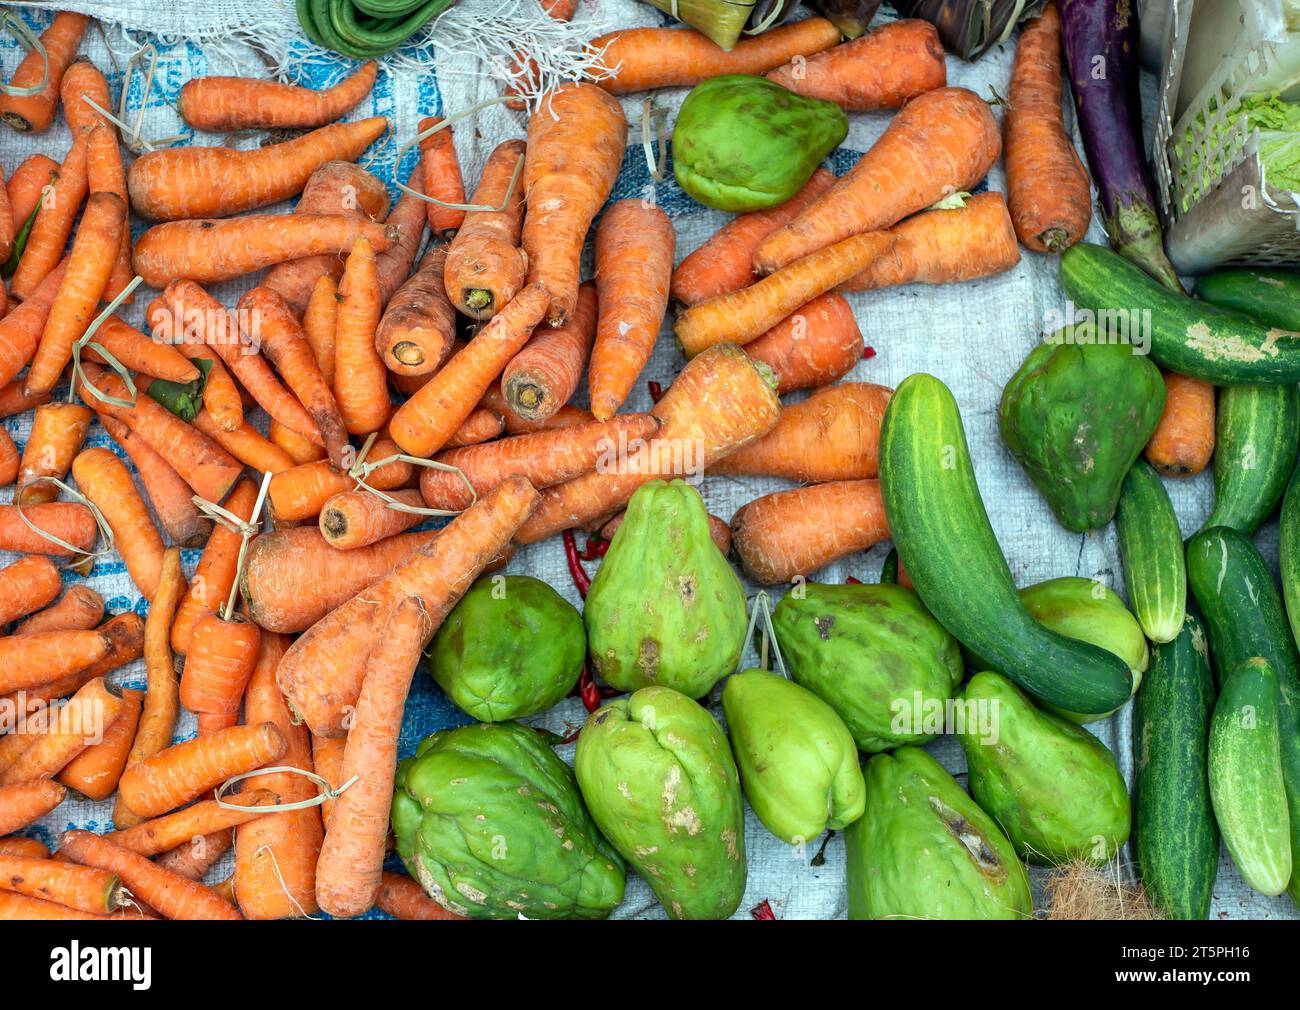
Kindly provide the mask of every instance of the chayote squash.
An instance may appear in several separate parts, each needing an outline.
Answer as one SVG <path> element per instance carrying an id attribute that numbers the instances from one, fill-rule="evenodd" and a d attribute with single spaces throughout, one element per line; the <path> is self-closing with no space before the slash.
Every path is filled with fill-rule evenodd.
<path id="1" fill-rule="evenodd" d="M 678 114 L 672 141 L 674 173 L 684 192 L 705 205 L 729 212 L 745 212 L 779 205 L 795 195 L 811 176 L 822 160 L 844 140 L 849 126 L 843 109 L 831 102 L 801 96 L 761 76 L 734 74 L 713 77 L 696 86 L 687 96 Z"/>
<path id="2" fill-rule="evenodd" d="M 693 698 L 704 696 L 722 676 L 733 671 L 739 663 L 747 626 L 745 595 L 739 579 L 710 536 L 708 516 L 698 490 L 681 480 L 651 482 L 636 490 L 589 591 L 584 612 L 593 671 L 609 685 L 628 692 L 650 685 L 668 686 Z"/>
<path id="3" fill-rule="evenodd" d="M 828 829 L 840 829 L 860 817 L 865 807 L 865 788 L 853 736 L 832 708 L 811 692 L 781 676 L 761 670 L 751 670 L 728 677 L 721 698 L 744 793 L 760 820 L 773 834 L 792 845 L 807 842 Z"/>
<path id="4" fill-rule="evenodd" d="M 1114 517 L 1123 480 L 1157 426 L 1162 413 L 1165 396 L 1163 380 L 1155 364 L 1125 344 L 1070 342 L 1088 339 L 1093 328 L 1083 326 L 1065 329 L 1034 348 L 1004 389 L 999 412 L 1002 439 L 1048 503 L 1062 526 L 1079 533 L 1103 527 Z"/>
<path id="5" fill-rule="evenodd" d="M 918 747 L 904 746 L 890 754 L 877 754 L 865 765 L 867 797 L 866 813 L 845 830 L 849 919 L 905 918 L 910 919 L 1024 919 L 1033 913 L 1029 879 L 1012 846 L 993 821 L 934 758 Z"/>
<path id="6" fill-rule="evenodd" d="M 608 703 L 589 716 L 579 736 L 574 768 L 582 794 L 599 829 L 645 880 L 672 919 L 723 919 L 734 913 L 745 889 L 744 810 L 737 770 L 724 732 L 706 709 L 679 692 L 663 687 L 650 687 Z"/>
<path id="7" fill-rule="evenodd" d="M 596 828 L 579 795 L 572 773 L 533 729 L 507 722 L 481 724 L 436 732 L 421 742 L 415 755 L 398 764 L 392 818 L 397 851 L 410 873 L 434 899 L 451 911 L 474 918 L 603 919 L 622 902 L 626 874 L 622 860 Z"/>
<path id="8" fill-rule="evenodd" d="M 1034 863 L 1055 864 L 1077 858 L 1096 863 L 1106 863 L 1127 840 L 1130 829 L 1130 801 L 1124 781 L 1111 752 L 1090 732 L 1050 712 L 1041 711 L 1014 685 L 998 673 L 980 672 L 970 679 L 960 700 L 966 712 L 986 710 L 989 719 L 967 720 L 957 726 L 959 739 L 967 758 L 970 795 L 999 823 L 1022 857 Z M 976 721 L 992 726 L 992 732 L 974 726 Z"/>
<path id="9" fill-rule="evenodd" d="M 861 751 L 875 753 L 910 743 L 925 743 L 943 731 L 943 707 L 964 676 L 958 642 L 931 616 L 912 589 L 892 584 L 831 585 L 811 583 L 783 596 L 774 611 L 773 626 L 784 659 L 795 681 L 828 703 L 846 724 Z"/>
<path id="10" fill-rule="evenodd" d="M 427 655 L 431 675 L 457 706 L 479 721 L 492 722 L 521 718 L 544 711 L 568 695 L 580 676 L 586 652 L 586 638 L 581 614 L 549 585 L 528 576 L 490 576 L 479 580 L 452 610 L 430 644 Z"/>

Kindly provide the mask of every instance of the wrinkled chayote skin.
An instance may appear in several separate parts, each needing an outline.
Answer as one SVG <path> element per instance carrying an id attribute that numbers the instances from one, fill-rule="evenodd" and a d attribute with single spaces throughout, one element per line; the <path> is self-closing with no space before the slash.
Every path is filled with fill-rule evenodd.
<path id="1" fill-rule="evenodd" d="M 593 673 L 618 690 L 633 691 L 652 685 L 667 686 L 696 699 L 706 694 L 721 677 L 737 668 L 747 629 L 745 595 L 739 579 L 710 536 L 707 510 L 698 491 L 682 480 L 649 482 L 635 492 L 589 591 L 584 610 Z"/>
<path id="2" fill-rule="evenodd" d="M 910 743 L 924 743 L 935 736 L 922 721 L 924 713 L 951 698 L 964 673 L 958 642 L 931 616 L 912 589 L 890 584 L 830 585 L 809 583 L 798 592 L 787 593 L 774 609 L 773 624 L 782 655 L 795 681 L 827 702 L 844 721 L 861 751 L 875 753 Z"/>
<path id="3" fill-rule="evenodd" d="M 803 97 L 761 76 L 732 74 L 714 77 L 701 83 L 688 94 L 678 114 L 672 140 L 674 173 L 684 192 L 705 205 L 729 212 L 743 212 L 780 205 L 800 190 L 823 159 L 846 137 L 848 125 L 844 111 L 832 102 Z"/>
<path id="4" fill-rule="evenodd" d="M 1032 898 L 1027 875 L 1012 846 L 993 821 L 935 759 L 919 748 L 909 746 L 871 758 L 865 769 L 867 812 L 845 830 L 849 918 L 1022 919 L 1032 914 Z"/>
<path id="5" fill-rule="evenodd" d="M 1049 712 L 1040 711 L 1015 685 L 997 673 L 981 672 L 970 679 L 961 698 L 966 704 L 988 706 L 994 732 L 986 736 L 970 731 L 959 732 L 959 739 L 967 758 L 970 794 L 999 823 L 1022 857 L 1033 863 L 1054 864 L 1077 858 L 1097 863 L 1106 863 L 1127 840 L 1130 829 L 1130 802 L 1124 781 L 1111 752 L 1090 732 Z"/>
<path id="6" fill-rule="evenodd" d="M 999 411 L 1001 436 L 1064 527 L 1079 533 L 1104 527 L 1115 515 L 1122 481 L 1159 423 L 1165 399 L 1164 382 L 1156 365 L 1127 344 L 1069 343 L 1051 339 L 1035 347 L 1004 389 Z M 1090 327 L 1076 327 L 1070 332 L 1077 341 L 1092 333 Z"/>
<path id="7" fill-rule="evenodd" d="M 811 692 L 781 676 L 761 670 L 750 670 L 727 678 L 722 697 L 733 752 L 746 798 L 763 824 L 775 835 L 791 845 L 811 841 L 827 829 L 841 829 L 861 816 L 865 806 L 865 788 L 853 736 L 832 708 Z"/>
<path id="8" fill-rule="evenodd" d="M 645 880 L 672 919 L 724 919 L 735 911 L 743 895 L 746 878 L 743 801 L 736 767 L 725 735 L 708 711 L 681 693 L 662 687 L 651 687 L 606 704 L 587 719 L 579 737 L 574 768 L 582 794 L 600 830 Z"/>
<path id="9" fill-rule="evenodd" d="M 450 613 L 428 647 L 427 659 L 432 677 L 458 707 L 479 721 L 494 722 L 525 717 L 548 709 L 569 694 L 580 675 L 586 651 L 586 638 L 582 617 L 576 609 L 547 584 L 528 576 L 491 576 L 477 581 Z"/>
<path id="10" fill-rule="evenodd" d="M 436 732 L 421 742 L 415 756 L 399 763 L 392 813 L 397 852 L 411 874 L 435 900 L 453 912 L 475 918 L 595 919 L 607 917 L 623 900 L 626 870 L 620 857 L 599 832 L 581 801 L 572 773 L 534 730 L 514 722 L 480 724 Z"/>

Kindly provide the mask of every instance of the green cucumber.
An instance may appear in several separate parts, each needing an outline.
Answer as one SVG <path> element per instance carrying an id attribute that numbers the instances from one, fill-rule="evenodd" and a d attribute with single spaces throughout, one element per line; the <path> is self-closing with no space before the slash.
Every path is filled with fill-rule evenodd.
<path id="1" fill-rule="evenodd" d="M 1277 674 L 1266 660 L 1254 656 L 1228 673 L 1213 714 L 1209 740 L 1208 773 L 1213 809 L 1229 853 L 1247 885 L 1272 897 L 1285 891 L 1292 872 L 1292 849 L 1287 812 L 1288 805 L 1280 753 Z"/>
<path id="2" fill-rule="evenodd" d="M 880 584 L 898 584 L 898 556 L 896 548 L 891 547 L 882 564 L 879 580 Z"/>
<path id="3" fill-rule="evenodd" d="M 1204 629 L 1193 615 L 1186 615 L 1176 638 L 1153 649 L 1152 660 L 1133 707 L 1134 787 L 1134 850 L 1146 893 L 1168 917 L 1176 919 L 1207 919 L 1217 870 L 1220 838 L 1212 810 L 1207 773 L 1208 734 L 1215 696 Z"/>
<path id="4" fill-rule="evenodd" d="M 882 423 L 879 444 L 880 487 L 894 543 L 911 582 L 931 613 L 962 643 L 1031 694 L 1056 707 L 1075 712 L 1108 712 L 1122 705 L 1131 694 L 1132 677 L 1124 661 L 1101 648 L 1051 632 L 1031 616 L 1021 601 L 1010 571 L 993 532 L 974 475 L 961 417 L 951 391 L 939 380 L 923 373 L 907 377 L 893 394 Z"/>
<path id="5" fill-rule="evenodd" d="M 1220 270 L 1198 278 L 1194 289 L 1197 296 L 1207 302 L 1246 315 L 1269 325 L 1288 330 L 1300 330 L 1300 274 L 1294 271 L 1256 268 Z"/>
<path id="6" fill-rule="evenodd" d="M 1282 590 L 1293 639 L 1296 643 L 1300 643 L 1300 476 L 1300 464 L 1291 477 L 1283 499 L 1279 520 L 1278 554 Z"/>
<path id="7" fill-rule="evenodd" d="M 1122 485 L 1116 517 L 1116 525 L 1129 605 L 1148 638 L 1157 643 L 1172 642 L 1183 630 L 1187 587 L 1182 535 L 1171 501 L 1160 477 L 1146 461 L 1139 459 L 1130 470 Z"/>
<path id="8" fill-rule="evenodd" d="M 1216 411 L 1216 443 L 1213 466 L 1215 497 L 1213 509 L 1203 527 L 1226 526 L 1250 535 L 1274 511 L 1282 497 L 1300 447 L 1300 389 L 1294 384 L 1281 385 L 1237 385 L 1220 390 Z"/>
<path id="9" fill-rule="evenodd" d="M 1080 242 L 1066 251 L 1060 259 L 1060 281 L 1076 308 L 1094 314 L 1099 330 L 1125 335 L 1139 349 L 1149 338 L 1151 358 L 1169 370 L 1218 384 L 1289 383 L 1300 381 L 1300 334 L 1280 330 L 1236 313 L 1174 292 L 1106 247 Z"/>

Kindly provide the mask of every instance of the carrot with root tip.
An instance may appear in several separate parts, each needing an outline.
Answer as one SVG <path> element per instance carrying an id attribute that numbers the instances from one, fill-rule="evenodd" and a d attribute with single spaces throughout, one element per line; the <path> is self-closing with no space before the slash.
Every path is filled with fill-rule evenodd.
<path id="1" fill-rule="evenodd" d="M 107 316 L 94 336 L 94 343 L 100 345 L 130 371 L 159 379 L 184 384 L 199 379 L 200 371 L 189 359 L 195 354 L 182 353 L 182 349 L 155 340 L 115 316 Z M 82 350 L 83 359 L 106 365 L 107 360 L 89 344 Z M 107 289 L 104 298 L 112 297 Z M 211 359 L 213 354 L 203 355 Z"/>
<path id="2" fill-rule="evenodd" d="M 61 589 L 61 576 L 54 564 L 45 557 L 32 556 L 18 559 L 0 570 L 0 625 L 7 625 L 16 620 L 43 608 L 57 597 Z"/>
<path id="3" fill-rule="evenodd" d="M 129 575 L 144 597 L 151 600 L 157 590 L 165 547 L 150 515 L 148 507 L 141 498 L 126 467 L 111 450 L 104 448 L 90 448 L 81 452 L 72 463 L 72 474 L 81 492 L 100 509 L 113 533 L 114 546 L 124 561 Z"/>
<path id="4" fill-rule="evenodd" d="M 465 921 L 463 917 L 449 911 L 428 895 L 418 883 L 407 875 L 391 872 L 384 872 L 374 900 L 375 907 L 397 919 L 406 920 L 448 920 Z"/>
<path id="5" fill-rule="evenodd" d="M 190 126 L 208 132 L 225 132 L 256 129 L 310 129 L 324 126 L 340 118 L 359 103 L 370 93 L 377 76 L 377 63 L 371 60 L 333 86 L 319 90 L 252 78 L 232 76 L 209 76 L 190 79 L 183 85 L 177 98 L 177 111 Z"/>
<path id="6" fill-rule="evenodd" d="M 451 353 L 456 334 L 456 312 L 447 294 L 444 278 L 448 249 L 445 243 L 437 243 L 426 252 L 418 268 L 395 292 L 384 311 L 375 333 L 375 344 L 384 364 L 390 371 L 404 375 L 426 375 L 438 369 Z"/>
<path id="7" fill-rule="evenodd" d="M 95 518 L 89 509 L 78 503 L 55 501 L 22 508 L 21 515 L 17 505 L 0 505 L 0 549 L 27 554 L 43 554 L 53 557 L 82 559 L 92 551 L 98 536 L 98 529 Z M 56 543 L 43 534 L 54 536 L 76 549 L 71 550 Z"/>
<path id="8" fill-rule="evenodd" d="M 523 140 L 508 140 L 497 146 L 488 158 L 471 202 L 476 205 L 503 209 L 468 211 L 448 250 L 444 270 L 445 290 L 455 307 L 470 318 L 481 320 L 489 319 L 513 298 L 525 284 L 528 260 L 519 246 L 525 195 L 520 173 L 520 163 L 524 160 L 526 147 Z"/>
<path id="9" fill-rule="evenodd" d="M 145 856 L 153 856 L 175 849 L 197 837 L 233 828 L 270 814 L 259 808 L 280 803 L 283 797 L 267 789 L 246 785 L 242 792 L 222 799 L 225 804 L 238 805 L 238 810 L 218 804 L 215 800 L 202 800 L 175 812 L 145 821 L 131 827 L 111 832 L 104 836 L 116 844 Z"/>
<path id="10" fill-rule="evenodd" d="M 596 335 L 597 305 L 596 286 L 588 281 L 580 286 L 574 310 L 560 327 L 537 326 L 525 347 L 511 359 L 502 374 L 500 389 L 511 411 L 524 420 L 543 421 L 552 416 L 572 398 L 582 377 Z"/>
<path id="11" fill-rule="evenodd" d="M 84 912 L 107 914 L 127 904 L 129 900 L 118 877 L 109 871 L 48 859 L 0 855 L 0 890 L 10 891 Z"/>
<path id="12" fill-rule="evenodd" d="M 176 605 L 176 613 L 170 623 L 169 640 L 173 649 L 180 654 L 186 654 L 196 624 L 202 615 L 223 606 L 229 597 L 237 575 L 238 555 L 243 535 L 223 524 L 214 524 L 188 589 L 182 586 L 183 596 Z M 223 507 L 242 522 L 249 523 L 258 495 L 258 486 L 246 477 L 237 484 Z"/>
<path id="13" fill-rule="evenodd" d="M 87 176 L 86 171 L 87 137 L 81 134 L 76 136 L 58 171 L 58 176 L 52 187 L 41 200 L 40 208 L 29 232 L 26 244 L 9 285 L 11 295 L 24 300 L 32 296 L 46 276 L 63 260 L 76 217 L 87 193 Z"/>
<path id="14" fill-rule="evenodd" d="M 395 293 L 408 278 L 423 240 L 426 218 L 423 200 L 410 193 L 404 192 L 385 220 L 386 227 L 395 232 L 397 237 L 389 248 L 376 257 L 376 274 L 379 285 L 381 306 L 386 306 Z M 418 172 L 412 175 L 407 185 L 419 192 Z"/>
<path id="15" fill-rule="evenodd" d="M 210 526 L 193 501 L 193 491 L 176 470 L 152 447 L 129 428 L 106 414 L 99 414 L 100 423 L 132 461 L 151 505 L 171 543 L 183 547 L 197 546 L 207 538 Z"/>
<path id="16" fill-rule="evenodd" d="M 0 320 L 0 380 L 7 383 L 27 365 L 35 353 L 53 302 L 66 270 L 66 260 L 46 276 L 33 293 Z"/>
<path id="17" fill-rule="evenodd" d="M 379 430 L 389 420 L 390 408 L 384 364 L 376 348 L 376 332 L 382 313 L 374 252 L 369 243 L 363 239 L 357 242 L 349 256 L 337 292 L 338 302 L 335 337 L 334 398 L 347 432 L 354 434 L 368 434 Z"/>
<path id="18" fill-rule="evenodd" d="M 90 681 L 76 692 L 51 718 L 44 730 L 0 776 L 0 786 L 53 777 L 81 752 L 100 741 L 121 713 L 123 705 L 121 698 L 107 688 L 101 676 Z M 29 641 L 37 636 L 23 636 Z"/>
<path id="19" fill-rule="evenodd" d="M 195 417 L 194 426 L 241 462 L 258 473 L 279 473 L 292 468 L 297 464 L 287 451 L 261 434 L 252 424 L 246 421 L 233 431 L 222 431 L 204 407 Z M 323 450 L 316 455 L 323 457 Z M 304 440 L 315 448 L 314 443 Z"/>
<path id="20" fill-rule="evenodd" d="M 83 583 L 70 587 L 58 602 L 39 611 L 18 624 L 13 630 L 14 635 L 34 634 L 40 632 L 70 630 L 90 630 L 99 625 L 104 618 L 104 600 L 98 592 Z"/>
<path id="21" fill-rule="evenodd" d="M 1203 471 L 1213 457 L 1216 438 L 1216 415 L 1215 388 L 1209 382 L 1164 371 L 1165 402 L 1161 418 L 1145 449 L 1145 457 L 1162 476 L 1179 478 L 1192 476 Z"/>
<path id="22" fill-rule="evenodd" d="M 328 384 L 333 385 L 337 312 L 337 286 L 335 280 L 323 275 L 313 286 L 303 317 L 303 331 L 317 361 L 318 368 Z"/>
<path id="23" fill-rule="evenodd" d="M 828 292 L 804 305 L 761 336 L 745 346 L 745 351 L 753 359 L 767 365 L 775 375 L 778 393 L 825 385 L 847 374 L 864 356 L 863 338 L 850 305 L 840 293 Z"/>
<path id="24" fill-rule="evenodd" d="M 445 447 L 452 448 L 481 444 L 493 439 L 502 434 L 505 429 L 504 419 L 498 413 L 482 408 L 475 408 L 447 442 Z"/>
<path id="25" fill-rule="evenodd" d="M 43 133 L 52 123 L 58 104 L 63 74 L 74 58 L 89 21 L 87 15 L 60 11 L 39 38 L 44 54 L 34 49 L 27 53 L 8 82 L 11 89 L 30 89 L 45 84 L 34 94 L 0 94 L 0 120 L 18 132 Z"/>
<path id="26" fill-rule="evenodd" d="M 434 236 L 443 239 L 451 238 L 463 222 L 466 211 L 442 204 L 465 204 L 465 193 L 458 159 L 453 141 L 452 126 L 447 126 L 420 141 L 419 146 L 422 158 L 423 194 L 436 198 L 440 203 L 425 201 L 428 226 Z M 418 133 L 422 133 L 443 122 L 442 117 L 425 117 L 418 123 Z"/>
<path id="27" fill-rule="evenodd" d="M 67 791 L 63 785 L 50 779 L 45 779 L 32 782 L 19 783 L 0 787 L 0 835 L 7 835 L 31 824 L 41 818 L 60 805 L 66 797 Z"/>
<path id="28" fill-rule="evenodd" d="M 102 741 L 87 748 L 69 762 L 57 776 L 62 784 L 91 800 L 103 801 L 113 794 L 123 770 L 136 733 L 143 700 L 143 692 L 125 688 L 122 692 L 122 707 L 118 716 L 104 732 Z"/>
<path id="29" fill-rule="evenodd" d="M 334 496 L 324 505 L 319 518 L 319 528 L 326 542 L 336 549 L 347 550 L 372 544 L 403 532 L 422 521 L 426 516 L 389 507 L 388 503 L 368 491 L 356 490 Z M 400 504 L 422 509 L 425 504 L 419 490 L 407 489 L 390 492 L 390 497 Z"/>

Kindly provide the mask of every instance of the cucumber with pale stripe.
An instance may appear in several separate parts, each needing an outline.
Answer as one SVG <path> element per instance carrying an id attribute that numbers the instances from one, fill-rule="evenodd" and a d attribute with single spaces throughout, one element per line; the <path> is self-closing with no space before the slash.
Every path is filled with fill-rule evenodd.
<path id="1" fill-rule="evenodd" d="M 1290 270 L 1259 268 L 1222 269 L 1198 278 L 1194 290 L 1198 297 L 1215 305 L 1249 316 L 1269 325 L 1289 330 L 1300 330 L 1300 273 Z"/>
<path id="2" fill-rule="evenodd" d="M 1139 459 L 1130 470 L 1122 485 L 1116 517 L 1116 525 L 1129 605 L 1147 637 L 1157 643 L 1171 642 L 1181 632 L 1186 611 L 1187 584 L 1182 534 L 1169 496 L 1160 477 L 1146 461 Z"/>
<path id="3" fill-rule="evenodd" d="M 1300 391 L 1295 384 L 1282 385 L 1239 385 L 1226 387 L 1219 392 L 1216 414 L 1216 445 L 1213 466 L 1215 498 L 1213 509 L 1203 528 L 1226 526 L 1250 535 L 1274 511 L 1281 499 L 1295 464 L 1300 441 Z"/>

